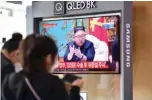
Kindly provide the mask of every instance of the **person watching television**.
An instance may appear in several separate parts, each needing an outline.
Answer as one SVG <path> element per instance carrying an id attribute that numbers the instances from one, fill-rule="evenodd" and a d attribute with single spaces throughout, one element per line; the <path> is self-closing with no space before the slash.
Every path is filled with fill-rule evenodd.
<path id="1" fill-rule="evenodd" d="M 49 72 L 54 70 L 53 66 L 56 62 L 57 54 L 58 50 L 55 42 L 52 38 L 47 36 L 34 33 L 26 37 L 21 47 L 21 51 L 22 57 L 21 55 L 23 70 L 17 73 L 13 73 L 7 76 L 4 80 L 2 87 L 2 96 L 3 100 L 80 100 L 80 90 L 83 85 L 83 80 L 79 79 L 76 80 L 72 82 L 72 85 L 70 90 L 70 94 L 67 92 L 63 81 L 56 76 L 52 75 L 53 74 Z"/>
<path id="2" fill-rule="evenodd" d="M 20 56 L 19 46 L 20 48 L 20 43 L 22 39 L 22 34 L 18 33 L 13 33 L 12 36 L 12 38 L 5 42 L 2 48 L 1 55 L 1 78 L 2 84 L 5 77 L 6 76 L 11 73 L 15 72 L 15 64 L 19 62 L 20 59 L 19 54 Z"/>

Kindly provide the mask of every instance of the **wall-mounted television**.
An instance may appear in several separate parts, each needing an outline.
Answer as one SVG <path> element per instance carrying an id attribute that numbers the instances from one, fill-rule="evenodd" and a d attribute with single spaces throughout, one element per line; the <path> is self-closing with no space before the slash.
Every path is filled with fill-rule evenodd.
<path id="1" fill-rule="evenodd" d="M 40 22 L 39 26 L 39 30 L 40 34 L 44 34 L 53 38 L 55 41 L 58 47 L 58 62 L 59 62 L 56 66 L 54 73 L 120 73 L 120 34 L 120 24 L 119 26 L 120 18 L 120 13 L 112 13 L 110 14 L 100 14 L 92 15 L 78 16 L 70 17 L 54 18 L 44 19 Z"/>

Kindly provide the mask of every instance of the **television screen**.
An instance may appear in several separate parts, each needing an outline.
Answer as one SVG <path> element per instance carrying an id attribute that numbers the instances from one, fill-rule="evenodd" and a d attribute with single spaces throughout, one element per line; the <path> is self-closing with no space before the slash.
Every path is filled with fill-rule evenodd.
<path id="1" fill-rule="evenodd" d="M 85 16 L 71 17 L 51 19 L 40 22 L 39 27 L 40 34 L 43 34 L 52 37 L 55 41 L 58 47 L 58 62 L 60 62 L 56 64 L 56 68 L 54 72 L 55 73 L 120 73 L 120 44 L 119 40 L 120 35 L 119 30 L 119 15 L 104 16 L 100 15 L 95 15 L 97 16 Z"/>

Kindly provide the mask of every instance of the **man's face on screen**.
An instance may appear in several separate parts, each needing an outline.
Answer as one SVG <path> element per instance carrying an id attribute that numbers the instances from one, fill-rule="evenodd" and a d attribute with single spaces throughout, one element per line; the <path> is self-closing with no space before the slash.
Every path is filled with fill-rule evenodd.
<path id="1" fill-rule="evenodd" d="M 77 31 L 74 35 L 74 40 L 77 45 L 81 47 L 82 46 L 84 45 L 86 38 L 86 33 L 84 31 L 80 30 L 81 31 Z"/>

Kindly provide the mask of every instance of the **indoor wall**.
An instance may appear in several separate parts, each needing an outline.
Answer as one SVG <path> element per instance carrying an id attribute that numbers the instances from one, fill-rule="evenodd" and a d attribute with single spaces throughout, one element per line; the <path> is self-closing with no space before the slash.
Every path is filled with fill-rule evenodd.
<path id="1" fill-rule="evenodd" d="M 134 100 L 152 100 L 152 63 L 152 26 L 152 2 L 134 2 L 133 5 L 133 75 L 134 83 L 133 81 L 134 89 Z"/>

